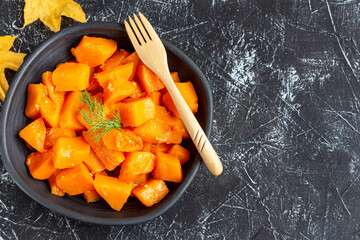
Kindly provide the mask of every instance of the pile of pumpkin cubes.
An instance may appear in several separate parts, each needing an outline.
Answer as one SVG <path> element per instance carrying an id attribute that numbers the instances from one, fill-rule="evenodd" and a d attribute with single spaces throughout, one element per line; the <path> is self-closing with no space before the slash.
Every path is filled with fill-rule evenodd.
<path id="1" fill-rule="evenodd" d="M 162 200 L 169 191 L 166 182 L 180 183 L 183 179 L 182 166 L 190 159 L 190 152 L 180 145 L 183 139 L 190 138 L 170 96 L 159 77 L 143 64 L 135 52 L 131 54 L 123 49 L 117 50 L 117 43 L 110 39 L 84 36 L 81 41 L 71 52 L 76 59 L 57 65 L 53 72 L 45 72 L 42 76 L 42 83 L 28 85 L 25 115 L 33 121 L 18 133 L 34 151 L 27 156 L 26 163 L 33 178 L 40 180 L 48 180 L 52 194 L 60 196 L 82 194 L 87 202 L 93 202 L 102 198 L 114 209 L 119 212 L 130 196 L 138 198 L 145 206 L 149 207 Z M 91 114 L 90 107 L 81 100 L 84 91 L 103 105 L 103 120 L 112 119 L 117 113 L 121 120 L 121 129 L 114 128 L 104 134 L 99 140 L 92 130 L 92 126 L 81 112 Z M 177 72 L 172 72 L 171 75 L 175 83 L 194 115 L 198 108 L 198 98 L 191 82 L 181 82 Z"/>

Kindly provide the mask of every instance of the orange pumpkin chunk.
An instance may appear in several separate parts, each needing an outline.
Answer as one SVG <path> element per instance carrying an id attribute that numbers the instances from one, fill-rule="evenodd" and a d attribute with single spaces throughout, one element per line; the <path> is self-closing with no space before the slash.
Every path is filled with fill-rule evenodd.
<path id="1" fill-rule="evenodd" d="M 156 144 L 151 144 L 151 147 L 150 152 L 154 153 L 154 154 L 158 151 L 164 152 L 168 152 L 171 148 L 174 145 L 170 144 L 162 143 L 158 143 Z"/>
<path id="2" fill-rule="evenodd" d="M 85 90 L 89 86 L 90 70 L 89 66 L 84 64 L 78 63 L 68 62 L 59 65 L 54 71 L 52 76 L 53 82 L 56 87 L 56 91 L 68 91 Z"/>
<path id="3" fill-rule="evenodd" d="M 87 122 L 83 115 L 84 112 L 91 120 L 91 121 L 95 122 L 99 120 L 100 119 L 96 119 L 96 117 L 93 117 L 87 105 L 83 104 L 83 105 L 80 109 L 79 108 L 75 114 L 76 117 L 79 122 L 87 129 L 91 129 L 92 127 L 92 125 Z M 102 114 L 103 120 L 106 116 L 110 111 L 111 110 L 106 107 L 108 106 L 103 106 L 103 116 Z M 102 93 L 101 95 L 100 93 L 90 98 L 97 100 L 98 102 L 102 102 Z M 114 114 L 116 114 L 115 111 Z M 96 112 L 97 114 L 97 111 Z"/>
<path id="4" fill-rule="evenodd" d="M 144 90 L 149 93 L 156 91 L 157 91 L 164 88 L 164 85 L 159 77 L 152 71 L 149 68 L 143 64 L 139 64 L 137 71 L 137 76 L 140 83 Z"/>
<path id="5" fill-rule="evenodd" d="M 85 140 L 91 147 L 95 153 L 104 165 L 107 170 L 111 171 L 115 169 L 125 158 L 122 152 L 111 150 L 106 147 L 102 139 L 101 139 L 97 142 L 95 138 L 87 131 L 88 132 L 83 132 L 83 136 Z"/>
<path id="6" fill-rule="evenodd" d="M 90 146 L 81 137 L 71 138 L 64 138 L 60 137 L 56 142 L 53 148 L 53 156 L 54 164 L 55 168 L 62 169 L 72 167 L 81 163 L 89 156 L 90 152 Z"/>
<path id="7" fill-rule="evenodd" d="M 131 54 L 126 51 L 127 50 L 121 49 L 119 51 L 115 51 L 115 53 L 107 60 L 105 62 L 102 66 L 102 69 L 105 71 L 112 68 L 116 67 L 122 64 L 122 62 L 126 57 L 130 55 Z"/>
<path id="8" fill-rule="evenodd" d="M 87 129 L 91 129 L 92 127 L 85 119 L 82 113 L 86 113 L 87 117 L 88 115 L 91 120 L 95 120 L 94 119 L 91 115 L 89 108 L 85 105 L 81 107 L 77 113 L 75 113 L 76 118 L 80 124 L 86 128 Z"/>
<path id="9" fill-rule="evenodd" d="M 140 87 L 140 84 L 137 82 L 133 82 L 136 86 L 136 87 L 135 91 L 131 94 L 129 96 L 130 98 L 137 99 L 142 97 L 143 93 Z"/>
<path id="10" fill-rule="evenodd" d="M 40 105 L 44 97 L 46 97 L 47 93 L 46 88 L 43 84 L 39 83 L 41 84 L 29 84 L 27 90 L 27 99 L 25 111 L 25 115 L 30 118 L 34 120 L 40 117 L 41 116 L 40 109 Z"/>
<path id="11" fill-rule="evenodd" d="M 173 126 L 173 130 L 177 132 L 181 135 L 183 139 L 187 139 L 191 137 L 190 136 L 185 126 L 185 125 L 181 119 L 177 118 L 175 121 L 174 125 Z"/>
<path id="12" fill-rule="evenodd" d="M 145 206 L 150 207 L 159 202 L 168 194 L 169 190 L 163 180 L 157 179 L 152 178 L 134 189 L 133 193 Z"/>
<path id="13" fill-rule="evenodd" d="M 93 182 L 93 178 L 88 170 L 85 165 L 81 163 L 71 168 L 61 170 L 57 175 L 55 179 L 56 185 L 65 192 L 70 195 L 76 195 L 86 192 L 84 191 L 94 190 Z"/>
<path id="14" fill-rule="evenodd" d="M 153 91 L 155 92 L 151 92 L 149 95 L 149 96 L 154 103 L 156 105 L 160 105 L 161 103 L 161 92 Z"/>
<path id="15" fill-rule="evenodd" d="M 133 63 L 129 63 L 127 64 L 121 65 L 101 72 L 96 74 L 95 73 L 95 77 L 98 81 L 101 87 L 106 88 L 109 82 L 112 81 L 116 81 L 121 79 L 126 80 L 128 80 L 130 77 L 132 73 L 133 69 Z"/>
<path id="16" fill-rule="evenodd" d="M 44 152 L 44 146 L 46 135 L 46 129 L 45 124 L 42 118 L 38 118 L 38 119 L 32 122 L 24 128 L 19 132 L 19 136 L 26 141 L 29 145 L 35 149 L 40 152 Z"/>
<path id="17" fill-rule="evenodd" d="M 148 152 L 150 152 L 152 147 L 152 144 L 147 142 L 143 142 L 143 147 L 141 151 Z"/>
<path id="18" fill-rule="evenodd" d="M 91 149 L 90 148 L 90 153 L 88 157 L 84 160 L 84 163 L 92 173 L 96 173 L 104 171 L 106 169 L 104 165 L 101 161 L 96 155 L 94 151 Z"/>
<path id="19" fill-rule="evenodd" d="M 156 156 L 155 165 L 154 169 L 152 173 L 153 177 L 164 180 L 165 181 L 175 182 L 177 183 L 181 182 L 183 178 L 182 174 L 182 170 L 181 166 L 180 161 L 177 156 L 165 153 L 160 152 L 156 152 Z"/>
<path id="20" fill-rule="evenodd" d="M 89 87 L 86 88 L 86 91 L 91 92 L 89 91 L 94 91 L 100 88 L 98 87 L 100 86 L 97 80 L 94 76 L 90 76 L 89 81 Z"/>
<path id="21" fill-rule="evenodd" d="M 59 106 L 48 97 L 44 97 L 41 102 L 40 105 L 40 111 L 41 115 L 49 127 L 57 127 L 59 124 L 59 119 L 61 108 L 61 106 Z"/>
<path id="22" fill-rule="evenodd" d="M 156 111 L 155 112 L 155 119 L 162 123 L 166 124 L 172 127 L 173 126 L 176 124 L 176 120 L 177 118 L 170 114 L 170 112 L 164 107 L 157 105 L 155 107 Z"/>
<path id="23" fill-rule="evenodd" d="M 182 165 L 188 161 L 190 157 L 190 151 L 179 145 L 174 145 L 168 152 L 168 154 L 171 154 L 177 156 L 180 161 L 181 166 Z"/>
<path id="24" fill-rule="evenodd" d="M 96 201 L 101 199 L 100 193 L 99 195 L 96 190 L 88 190 L 90 191 L 85 191 L 83 194 L 84 197 L 87 203 L 95 202 Z"/>
<path id="25" fill-rule="evenodd" d="M 119 178 L 120 181 L 129 182 L 133 182 L 136 175 L 149 173 L 153 170 L 155 162 L 155 155 L 149 152 L 134 152 L 130 153 L 125 153 L 125 161 L 122 163 Z"/>
<path id="26" fill-rule="evenodd" d="M 51 100 L 61 109 L 62 106 L 64 102 L 66 92 L 61 91 L 57 91 L 55 90 L 55 86 L 52 79 L 52 72 L 46 71 L 48 72 L 43 73 L 42 78 L 42 82 L 46 88 L 47 90 L 48 95 L 50 99 Z"/>
<path id="27" fill-rule="evenodd" d="M 28 155 L 27 158 L 26 163 L 29 169 L 30 173 L 35 179 L 44 180 L 49 178 L 56 170 L 53 163 L 52 159 L 52 155 L 51 151 L 41 153 L 39 152 L 34 152 Z"/>
<path id="28" fill-rule="evenodd" d="M 133 188 L 133 184 L 131 183 L 125 183 L 120 181 L 116 178 L 100 175 L 102 174 L 95 174 L 94 186 L 96 190 L 101 196 L 110 206 L 112 208 L 117 211 L 120 211 L 130 195 Z"/>
<path id="29" fill-rule="evenodd" d="M 52 148 L 55 144 L 59 137 L 65 137 L 72 138 L 76 137 L 76 134 L 74 130 L 55 127 L 56 128 L 51 128 L 47 130 L 47 132 L 45 140 L 45 149 L 49 149 Z"/>
<path id="30" fill-rule="evenodd" d="M 117 105 L 119 110 L 122 124 L 126 127 L 134 127 L 139 126 L 149 120 L 155 117 L 155 105 L 151 99 L 149 98 L 144 98 L 140 99 L 134 100 L 133 101 L 125 103 L 120 103 Z"/>
<path id="31" fill-rule="evenodd" d="M 185 82 L 175 83 L 179 91 L 192 112 L 195 114 L 197 112 L 198 108 L 198 98 L 195 91 L 193 84 L 189 81 L 190 82 Z M 166 107 L 173 112 L 176 117 L 181 118 L 179 113 L 178 112 L 174 103 L 173 102 L 169 93 L 165 93 L 162 99 Z"/>
<path id="32" fill-rule="evenodd" d="M 141 184 L 146 182 L 149 178 L 149 174 L 140 174 L 136 176 L 133 179 L 134 187 L 141 185 Z"/>
<path id="33" fill-rule="evenodd" d="M 137 90 L 137 86 L 135 82 L 131 82 L 127 80 L 123 79 L 118 79 L 116 80 L 110 80 L 107 85 L 104 89 L 104 104 L 106 105 L 110 105 L 114 103 L 118 102 L 128 97 L 132 94 Z"/>
<path id="34" fill-rule="evenodd" d="M 181 143 L 182 139 L 182 137 L 180 133 L 172 130 L 170 125 L 169 127 L 169 125 L 159 121 L 155 119 L 152 119 L 137 127 L 133 128 L 134 133 L 138 135 L 142 138 L 144 142 L 155 143 L 160 143 L 177 144 Z"/>
<path id="35" fill-rule="evenodd" d="M 128 56 L 123 60 L 121 64 L 133 63 L 133 66 L 132 73 L 128 80 L 130 81 L 134 81 L 136 76 L 137 69 L 140 62 L 140 58 L 138 56 L 136 52 L 134 52 Z"/>
<path id="36" fill-rule="evenodd" d="M 79 121 L 76 116 L 83 104 L 80 99 L 81 95 L 81 91 L 73 91 L 66 96 L 60 115 L 59 120 L 59 124 L 61 128 L 73 129 L 73 130 L 77 131 L 85 129 L 85 128 Z"/>
<path id="37" fill-rule="evenodd" d="M 122 130 L 113 129 L 107 133 L 106 132 L 102 138 L 102 142 L 103 141 L 105 146 L 109 149 L 118 151 L 123 152 L 132 152 L 141 150 L 143 147 L 143 143 L 141 138 L 132 132 L 132 131 L 125 128 L 120 129 Z"/>
<path id="38" fill-rule="evenodd" d="M 178 72 L 172 72 L 170 73 L 172 78 L 174 82 L 181 82 L 179 77 Z"/>
<path id="39" fill-rule="evenodd" d="M 73 55 L 77 58 L 75 59 L 80 63 L 86 64 L 91 67 L 94 67 L 102 64 L 109 58 L 113 55 L 117 48 L 117 44 L 116 41 L 108 39 L 98 37 L 94 37 L 84 36 L 80 42 L 76 47 L 71 50 Z"/>
<path id="40" fill-rule="evenodd" d="M 62 170 L 56 170 L 56 172 L 52 174 L 50 178 L 48 180 L 51 190 L 51 193 L 54 195 L 60 196 L 64 196 L 65 194 L 65 192 L 56 185 L 56 178 L 57 174 Z"/>

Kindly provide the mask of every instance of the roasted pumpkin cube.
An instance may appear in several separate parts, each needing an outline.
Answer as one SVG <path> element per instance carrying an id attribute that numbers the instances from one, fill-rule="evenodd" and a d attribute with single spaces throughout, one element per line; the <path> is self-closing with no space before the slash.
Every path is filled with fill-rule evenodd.
<path id="1" fill-rule="evenodd" d="M 133 63 L 129 63 L 127 64 L 121 65 L 95 74 L 95 78 L 97 79 L 101 87 L 106 88 L 109 82 L 112 81 L 116 81 L 121 79 L 124 80 L 129 80 L 133 70 Z"/>
<path id="2" fill-rule="evenodd" d="M 175 145 L 166 153 L 171 154 L 177 156 L 180 161 L 181 166 L 182 165 L 187 162 L 190 158 L 190 151 L 183 147 L 179 145 Z"/>
<path id="3" fill-rule="evenodd" d="M 58 139 L 59 137 L 63 137 L 72 138 L 76 137 L 76 134 L 74 130 L 56 127 L 55 128 L 51 128 L 47 129 L 47 131 L 45 141 L 45 149 L 49 149 L 53 147 Z"/>
<path id="4" fill-rule="evenodd" d="M 150 151 L 151 152 L 155 154 L 158 151 L 165 152 L 165 153 L 169 151 L 172 148 L 173 144 L 159 143 L 155 144 L 151 144 Z"/>
<path id="5" fill-rule="evenodd" d="M 51 100 L 61 109 L 62 106 L 64 102 L 66 92 L 62 91 L 57 91 L 55 90 L 55 86 L 52 79 L 52 72 L 48 71 L 42 74 L 42 82 L 44 85 L 46 87 L 49 99 Z"/>
<path id="6" fill-rule="evenodd" d="M 141 184 L 146 182 L 150 177 L 150 175 L 148 174 L 140 174 L 136 176 L 133 179 L 133 180 L 134 187 L 141 185 Z"/>
<path id="7" fill-rule="evenodd" d="M 155 107 L 155 119 L 162 123 L 166 124 L 172 127 L 175 126 L 177 119 L 175 116 L 171 115 L 169 111 L 164 107 L 157 105 Z"/>
<path id="8" fill-rule="evenodd" d="M 105 146 L 109 149 L 118 151 L 123 152 L 132 152 L 141 150 L 143 147 L 143 143 L 141 137 L 140 137 L 135 134 L 131 130 L 124 128 L 120 129 L 122 130 L 114 129 L 113 129 L 103 135 L 102 140 Z"/>
<path id="9" fill-rule="evenodd" d="M 165 153 L 158 151 L 156 154 L 155 165 L 154 169 L 152 173 L 153 177 L 167 181 L 178 183 L 182 181 L 183 177 L 182 172 L 180 161 L 177 156 L 170 154 Z"/>
<path id="10" fill-rule="evenodd" d="M 102 69 L 105 71 L 110 69 L 121 65 L 123 60 L 128 56 L 130 55 L 130 53 L 123 49 L 118 50 L 120 51 L 115 51 L 115 53 L 107 60 L 105 62 L 102 66 Z"/>
<path id="11" fill-rule="evenodd" d="M 90 190 L 94 190 L 93 182 L 93 178 L 91 174 L 84 164 L 81 163 L 73 167 L 61 170 L 56 176 L 55 181 L 57 186 L 61 189 L 66 193 L 70 195 L 78 195 Z"/>
<path id="12" fill-rule="evenodd" d="M 51 192 L 54 195 L 60 196 L 64 196 L 65 194 L 65 192 L 56 185 L 56 178 L 57 174 L 62 170 L 56 170 L 56 172 L 52 174 L 50 178 L 48 180 L 50 186 Z"/>
<path id="13" fill-rule="evenodd" d="M 84 36 L 80 42 L 76 47 L 71 50 L 76 59 L 80 63 L 87 64 L 88 66 L 93 67 L 103 64 L 106 60 L 112 56 L 117 49 L 117 42 L 113 40 L 98 37 L 94 37 Z"/>
<path id="14" fill-rule="evenodd" d="M 129 96 L 130 98 L 135 99 L 141 98 L 143 96 L 143 92 L 142 91 L 139 83 L 137 82 L 133 82 L 136 86 L 136 87 L 135 91 L 131 94 Z"/>
<path id="15" fill-rule="evenodd" d="M 128 56 L 123 60 L 121 64 L 133 63 L 133 66 L 132 73 L 128 80 L 130 81 L 134 81 L 135 79 L 138 66 L 141 61 L 136 52 L 134 52 Z"/>
<path id="16" fill-rule="evenodd" d="M 63 128 L 71 129 L 77 131 L 79 131 L 85 129 L 85 128 L 80 122 L 77 118 L 77 114 L 78 114 L 80 108 L 84 105 L 81 101 L 81 97 L 82 95 L 80 91 L 73 91 L 66 96 L 63 106 L 60 113 L 59 122 L 60 127 Z"/>
<path id="17" fill-rule="evenodd" d="M 84 160 L 84 163 L 92 173 L 98 173 L 104 171 L 106 169 L 104 165 L 92 149 L 90 149 L 90 153 L 88 157 Z"/>
<path id="18" fill-rule="evenodd" d="M 24 128 L 19 132 L 19 136 L 26 141 L 29 145 L 35 149 L 40 152 L 44 152 L 45 148 L 44 147 L 46 135 L 46 129 L 45 124 L 43 120 L 43 118 L 38 118 L 38 119 L 32 122 Z"/>
<path id="19" fill-rule="evenodd" d="M 43 153 L 39 152 L 34 152 L 28 155 L 27 158 L 26 163 L 29 169 L 30 173 L 35 179 L 44 180 L 50 178 L 51 176 L 56 170 L 53 163 L 51 149 L 50 151 L 44 152 Z"/>
<path id="20" fill-rule="evenodd" d="M 172 72 L 170 73 L 172 78 L 174 82 L 181 82 L 179 77 L 178 72 Z"/>
<path id="21" fill-rule="evenodd" d="M 89 108 L 85 105 L 84 105 L 77 111 L 79 112 L 75 113 L 76 118 L 80 123 L 83 126 L 87 129 L 91 129 L 92 127 L 86 120 L 83 114 L 84 112 L 88 117 L 89 115 L 89 119 L 93 120 L 91 121 L 96 121 L 91 115 Z"/>
<path id="22" fill-rule="evenodd" d="M 25 115 L 30 118 L 34 120 L 40 117 L 41 116 L 40 109 L 40 105 L 43 100 L 47 95 L 47 91 L 45 86 L 41 83 L 39 84 L 29 84 L 27 90 L 27 99 L 25 111 Z"/>
<path id="23" fill-rule="evenodd" d="M 181 134 L 182 138 L 185 139 L 191 138 L 190 137 L 190 136 L 187 130 L 185 125 L 181 119 L 177 118 L 175 121 L 174 125 L 172 126 L 174 131 L 179 132 L 177 133 Z"/>
<path id="24" fill-rule="evenodd" d="M 164 85 L 159 77 L 152 71 L 146 66 L 143 64 L 139 64 L 137 71 L 137 76 L 140 83 L 144 90 L 149 93 L 160 90 L 164 88 Z"/>
<path id="25" fill-rule="evenodd" d="M 148 152 L 150 152 L 152 147 L 152 144 L 147 142 L 143 142 L 143 147 L 141 151 Z"/>
<path id="26" fill-rule="evenodd" d="M 61 108 L 62 107 L 58 105 L 54 102 L 48 97 L 44 97 L 42 100 L 42 102 L 40 104 L 40 112 L 42 117 L 49 127 L 57 127 L 59 124 L 59 119 Z"/>
<path id="27" fill-rule="evenodd" d="M 89 203 L 97 201 L 101 199 L 101 197 L 96 190 L 88 190 L 90 191 L 85 191 L 83 194 L 84 197 L 87 203 Z"/>
<path id="28" fill-rule="evenodd" d="M 149 120 L 155 117 L 155 105 L 151 99 L 149 98 L 140 98 L 142 99 L 137 99 L 130 102 L 122 103 L 117 104 L 123 126 L 128 127 L 134 127 L 139 126 Z"/>
<path id="29" fill-rule="evenodd" d="M 112 150 L 107 148 L 102 140 L 96 141 L 96 140 L 93 135 L 92 135 L 87 131 L 82 133 L 85 140 L 91 147 L 95 153 L 104 165 L 107 170 L 111 171 L 115 169 L 125 158 L 122 152 Z"/>
<path id="30" fill-rule="evenodd" d="M 87 115 L 91 122 L 96 122 L 100 119 L 96 119 L 96 117 L 93 117 L 87 105 L 84 104 L 80 109 L 79 108 L 76 114 L 75 114 L 78 121 L 87 129 L 91 129 L 93 126 L 85 119 L 83 114 Z M 103 112 L 102 116 L 104 120 L 108 114 L 109 114 L 110 110 L 107 106 L 103 106 L 102 110 Z M 98 102 L 102 102 L 102 94 L 99 93 L 91 98 L 94 99 L 98 101 Z M 95 111 L 95 115 L 97 115 L 98 112 Z"/>
<path id="31" fill-rule="evenodd" d="M 92 76 L 90 75 L 89 81 L 89 85 L 86 89 L 86 91 L 91 92 L 91 91 L 95 91 L 99 89 L 100 91 L 99 85 L 100 87 L 100 85 L 97 79 L 92 75 Z"/>
<path id="32" fill-rule="evenodd" d="M 133 182 L 135 177 L 140 174 L 144 174 L 149 173 L 153 170 L 155 162 L 155 155 L 149 152 L 133 152 L 129 153 L 125 153 L 125 161 L 122 163 L 119 178 L 120 181 L 129 182 Z"/>
<path id="33" fill-rule="evenodd" d="M 90 152 L 90 146 L 84 141 L 82 137 L 70 138 L 64 138 L 60 137 L 56 142 L 53 148 L 53 154 L 54 166 L 58 169 L 62 169 L 72 167 L 77 165 L 83 162 L 89 156 Z"/>
<path id="34" fill-rule="evenodd" d="M 148 94 L 150 95 L 148 95 L 154 103 L 156 105 L 160 105 L 161 103 L 161 99 L 162 95 L 161 92 L 155 91 L 150 93 Z"/>
<path id="35" fill-rule="evenodd" d="M 56 88 L 54 89 L 57 91 L 69 91 L 84 90 L 89 87 L 90 70 L 89 66 L 84 64 L 78 63 L 68 62 L 59 65 L 54 71 L 52 75 L 53 82 Z"/>
<path id="36" fill-rule="evenodd" d="M 136 91 L 137 87 L 136 83 L 135 82 L 131 82 L 127 80 L 123 79 L 118 79 L 116 80 L 110 80 L 107 85 L 104 89 L 104 104 L 106 105 L 110 105 L 114 103 L 118 102 L 128 97 Z"/>
<path id="37" fill-rule="evenodd" d="M 95 174 L 94 186 L 96 190 L 101 196 L 110 206 L 112 208 L 117 211 L 120 211 L 123 206 L 126 202 L 130 195 L 133 188 L 133 184 L 131 183 L 127 183 L 119 181 L 117 178 L 106 176 L 99 174 Z"/>
<path id="38" fill-rule="evenodd" d="M 133 189 L 133 193 L 145 206 L 150 207 L 159 202 L 168 194 L 169 190 L 164 181 L 159 179 L 152 178 L 147 181 L 139 186 Z"/>
<path id="39" fill-rule="evenodd" d="M 198 108 L 198 98 L 193 85 L 189 80 L 189 82 L 185 82 L 175 83 L 179 91 L 192 112 L 195 114 L 197 112 Z M 169 93 L 165 93 L 162 99 L 166 107 L 173 112 L 176 117 L 181 118 L 180 114 L 178 112 L 174 103 L 173 102 Z"/>
<path id="40" fill-rule="evenodd" d="M 155 119 L 152 119 L 137 127 L 133 128 L 134 133 L 138 135 L 142 138 L 144 142 L 155 143 L 160 143 L 177 144 L 181 143 L 182 139 L 182 137 L 180 133 L 176 131 L 173 131 L 170 125 L 166 124 Z"/>

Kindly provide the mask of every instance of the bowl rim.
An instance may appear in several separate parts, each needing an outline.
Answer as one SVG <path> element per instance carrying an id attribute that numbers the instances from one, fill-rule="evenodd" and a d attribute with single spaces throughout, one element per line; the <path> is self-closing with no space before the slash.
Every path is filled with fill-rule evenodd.
<path id="1" fill-rule="evenodd" d="M 50 210 L 64 216 L 89 223 L 107 225 L 128 225 L 142 223 L 150 220 L 161 215 L 166 211 L 178 200 L 188 187 L 192 181 L 201 164 L 200 155 L 197 154 L 194 165 L 189 171 L 187 178 L 181 184 L 172 197 L 159 208 L 147 214 L 142 216 L 119 219 L 107 218 L 85 215 L 68 209 L 60 205 L 55 204 L 50 201 L 48 201 L 35 191 L 28 187 L 20 178 L 17 174 L 11 161 L 7 151 L 7 147 L 5 131 L 6 120 L 8 117 L 10 103 L 16 93 L 15 90 L 23 76 L 25 69 L 29 67 L 39 53 L 45 49 L 51 43 L 74 31 L 91 28 L 105 28 L 126 31 L 122 24 L 107 22 L 92 22 L 90 23 L 81 23 L 61 30 L 42 42 L 35 50 L 26 57 L 23 63 L 15 75 L 11 83 L 2 108 L 0 116 L 0 152 L 2 157 L 2 161 L 6 169 L 17 186 L 31 198 Z M 172 52 L 185 62 L 194 72 L 199 79 L 203 87 L 207 104 L 206 109 L 207 118 L 206 118 L 204 131 L 208 137 L 210 137 L 213 115 L 213 101 L 209 83 L 204 75 L 196 64 L 184 53 L 179 49 L 166 40 L 161 39 L 166 49 Z"/>

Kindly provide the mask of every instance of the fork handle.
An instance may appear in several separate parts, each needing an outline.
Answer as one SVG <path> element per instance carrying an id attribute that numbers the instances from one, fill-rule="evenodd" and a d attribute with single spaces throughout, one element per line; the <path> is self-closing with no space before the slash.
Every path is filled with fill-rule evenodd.
<path id="1" fill-rule="evenodd" d="M 172 79 L 169 71 L 161 71 L 161 74 L 159 76 L 162 80 L 168 91 L 188 131 L 188 132 L 207 167 L 212 174 L 217 176 L 221 174 L 223 170 L 223 166 L 217 154 L 205 134 L 194 115 L 188 106 Z"/>

